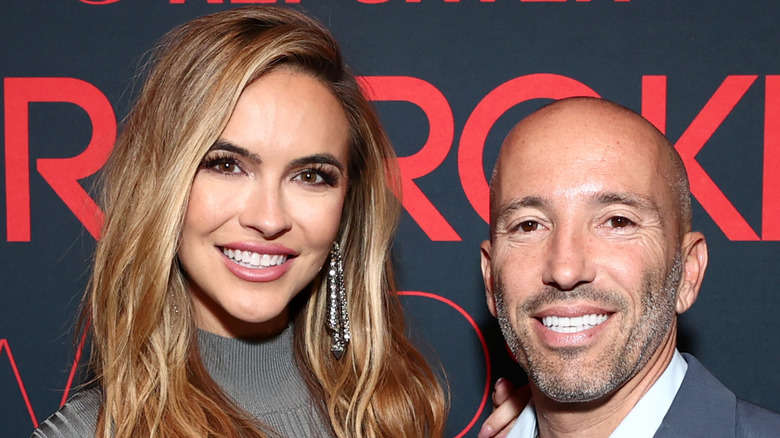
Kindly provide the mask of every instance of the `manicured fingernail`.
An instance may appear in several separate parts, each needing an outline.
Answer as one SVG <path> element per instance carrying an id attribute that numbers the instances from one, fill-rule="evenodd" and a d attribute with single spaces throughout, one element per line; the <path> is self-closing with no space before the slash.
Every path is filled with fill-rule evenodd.
<path id="1" fill-rule="evenodd" d="M 483 425 L 478 434 L 478 438 L 489 438 L 493 436 L 494 432 L 493 428 L 489 425 L 485 424 L 486 425 Z"/>
<path id="2" fill-rule="evenodd" d="M 500 378 L 496 380 L 494 387 L 497 388 L 502 384 L 505 382 L 505 378 L 501 377 Z"/>

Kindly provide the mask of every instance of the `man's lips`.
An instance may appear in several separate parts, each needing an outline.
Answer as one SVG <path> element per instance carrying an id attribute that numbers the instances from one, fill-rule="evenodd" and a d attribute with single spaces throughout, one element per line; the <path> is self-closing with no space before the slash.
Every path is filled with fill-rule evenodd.
<path id="1" fill-rule="evenodd" d="M 608 314 L 589 314 L 575 317 L 555 316 L 546 316 L 541 319 L 542 324 L 547 328 L 558 333 L 576 333 L 596 327 L 608 319 Z"/>
<path id="2" fill-rule="evenodd" d="M 595 328 L 607 321 L 614 312 L 597 306 L 560 306 L 546 309 L 533 315 L 545 328 L 554 332 L 563 334 L 578 333 Z"/>

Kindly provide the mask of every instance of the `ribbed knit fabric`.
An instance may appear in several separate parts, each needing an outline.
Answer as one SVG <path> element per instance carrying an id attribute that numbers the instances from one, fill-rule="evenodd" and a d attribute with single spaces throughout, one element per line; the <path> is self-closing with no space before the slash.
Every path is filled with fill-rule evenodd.
<path id="1" fill-rule="evenodd" d="M 250 341 L 238 339 L 226 338 L 204 331 L 199 331 L 199 344 L 204 365 L 214 380 L 247 412 L 284 436 L 292 438 L 331 437 L 330 428 L 323 421 L 305 383 L 296 367 L 293 352 L 293 329 L 289 327 L 277 337 L 262 341 Z"/>
<path id="2" fill-rule="evenodd" d="M 95 436 L 97 415 L 102 401 L 100 390 L 96 388 L 80 391 L 74 395 L 56 412 L 44 422 L 32 433 L 32 438 L 91 438 Z"/>
<path id="3" fill-rule="evenodd" d="M 328 424 L 323 421 L 303 379 L 295 365 L 293 353 L 293 329 L 289 327 L 277 337 L 261 341 L 251 341 L 227 338 L 201 330 L 198 337 L 201 356 L 204 364 L 214 380 L 246 411 L 284 437 L 293 438 L 324 438 L 332 436 Z M 101 401 L 100 389 L 89 389 L 76 394 L 57 412 L 44 422 L 33 434 L 32 438 L 73 438 L 94 437 L 97 415 Z"/>

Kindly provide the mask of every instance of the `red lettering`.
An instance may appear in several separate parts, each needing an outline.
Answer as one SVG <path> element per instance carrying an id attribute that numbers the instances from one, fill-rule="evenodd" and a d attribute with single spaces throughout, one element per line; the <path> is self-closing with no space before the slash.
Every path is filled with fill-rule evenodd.
<path id="1" fill-rule="evenodd" d="M 762 239 L 776 241 L 780 240 L 780 76 L 772 75 L 766 77 L 765 102 L 764 145 L 763 182 L 762 227 Z"/>
<path id="2" fill-rule="evenodd" d="M 116 121 L 111 104 L 102 92 L 87 82 L 72 78 L 5 78 L 5 139 L 7 222 L 8 241 L 30 241 L 29 133 L 28 106 L 31 102 L 64 102 L 76 104 L 86 111 L 92 123 L 92 137 L 84 151 L 75 157 L 58 159 L 37 159 L 37 170 L 86 228 L 94 238 L 98 238 L 102 222 L 102 212 L 78 181 L 97 172 L 107 160 L 116 137 Z"/>
<path id="3" fill-rule="evenodd" d="M 721 191 L 705 171 L 694 158 L 710 138 L 757 78 L 755 75 L 735 75 L 727 77 L 678 140 L 675 145 L 685 164 L 689 176 L 692 193 L 728 238 L 734 241 L 749 241 L 760 240 L 756 233 Z"/>
<path id="4" fill-rule="evenodd" d="M 89 330 L 89 326 L 85 326 L 83 331 L 77 348 L 75 357 L 66 384 L 61 401 L 60 407 L 64 405 L 68 398 L 78 367 L 83 351 L 86 341 Z"/>
<path id="5" fill-rule="evenodd" d="M 551 74 L 532 74 L 513 79 L 497 87 L 480 101 L 464 125 L 458 152 L 458 169 L 466 196 L 473 207 L 483 220 L 489 223 L 489 187 L 484 172 L 483 150 L 489 131 L 500 116 L 515 105 L 529 100 L 541 98 L 556 99 L 575 96 L 589 96 L 598 97 L 597 93 L 582 83 L 568 77 Z"/>
<path id="6" fill-rule="evenodd" d="M 429 83 L 417 78 L 402 76 L 372 76 L 358 78 L 368 99 L 375 101 L 404 101 L 413 103 L 421 108 L 428 118 L 430 128 L 426 142 L 418 152 L 408 157 L 399 157 L 398 161 L 401 173 L 402 187 L 402 202 L 407 211 L 432 241 L 461 241 L 460 237 L 413 180 L 428 174 L 437 168 L 444 160 L 452 145 L 454 136 L 454 122 L 452 112 L 447 100 L 439 90 Z"/>
<path id="7" fill-rule="evenodd" d="M 365 4 L 379 4 L 388 2 L 390 0 L 356 0 L 359 2 Z M 569 0 L 518 0 L 521 2 L 566 2 Z M 406 3 L 421 3 L 423 0 L 405 0 Z M 446 3 L 460 3 L 461 0 L 442 0 Z M 487 3 L 493 3 L 497 0 L 479 0 L 480 2 Z M 612 0 L 615 2 L 629 2 L 632 0 Z M 592 0 L 574 0 L 577 2 L 589 2 Z"/>
<path id="8" fill-rule="evenodd" d="M 273 4 L 277 3 L 277 0 L 230 0 L 229 3 L 234 4 Z M 224 4 L 224 0 L 205 0 L 209 4 Z M 169 0 L 169 4 L 184 4 L 187 0 Z M 292 4 L 296 4 L 300 3 L 300 0 L 284 0 L 284 3 Z"/>
<path id="9" fill-rule="evenodd" d="M 666 132 L 666 123 L 667 117 L 666 113 L 667 91 L 667 80 L 666 76 L 643 76 L 642 81 L 642 101 L 641 114 L 649 121 L 660 131 L 665 134 Z"/>
<path id="10" fill-rule="evenodd" d="M 209 4 L 222 4 L 225 2 L 222 0 L 207 0 L 205 1 Z M 170 4 L 184 4 L 186 0 L 170 0 Z"/>
<path id="11" fill-rule="evenodd" d="M 1 354 L 4 348 L 7 353 L 10 365 L 17 382 L 20 392 L 25 403 L 33 424 L 36 429 L 39 425 L 39 424 L 35 415 L 17 366 L 8 343 L 7 339 L 0 339 L 0 352 Z"/>

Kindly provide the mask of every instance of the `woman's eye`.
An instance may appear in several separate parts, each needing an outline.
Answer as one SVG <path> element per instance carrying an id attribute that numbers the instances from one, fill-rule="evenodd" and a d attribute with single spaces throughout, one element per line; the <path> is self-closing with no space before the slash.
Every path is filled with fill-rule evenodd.
<path id="1" fill-rule="evenodd" d="M 622 228 L 627 227 L 633 225 L 632 221 L 624 217 L 620 216 L 616 216 L 609 219 L 609 224 L 614 228 Z"/>
<path id="2" fill-rule="evenodd" d="M 217 163 L 216 167 L 220 172 L 227 173 L 236 173 L 240 171 L 240 170 L 236 163 L 231 161 L 226 160 L 221 162 Z"/>
<path id="3" fill-rule="evenodd" d="M 309 168 L 301 170 L 294 176 L 293 180 L 312 186 L 325 186 L 325 185 L 334 187 L 337 186 L 340 180 L 339 174 L 328 169 Z"/>
<path id="4" fill-rule="evenodd" d="M 303 182 L 309 184 L 318 184 L 324 182 L 324 178 L 316 172 L 312 170 L 304 170 L 298 174 L 298 179 Z"/>
<path id="5" fill-rule="evenodd" d="M 210 159 L 206 159 L 202 167 L 211 170 L 224 174 L 232 174 L 241 173 L 242 170 L 239 164 L 235 159 L 228 157 L 218 157 Z"/>

